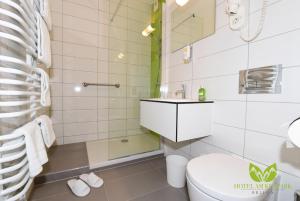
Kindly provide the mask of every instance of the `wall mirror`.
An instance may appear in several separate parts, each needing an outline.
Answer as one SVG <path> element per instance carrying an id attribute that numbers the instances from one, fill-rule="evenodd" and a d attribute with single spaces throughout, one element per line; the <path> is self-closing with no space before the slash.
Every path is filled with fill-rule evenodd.
<path id="1" fill-rule="evenodd" d="M 211 35 L 215 32 L 215 26 L 216 4 L 216 0 L 189 0 L 188 3 L 183 6 L 178 6 L 172 11 L 171 16 L 171 51 L 173 52 L 197 41 L 207 37 Z"/>

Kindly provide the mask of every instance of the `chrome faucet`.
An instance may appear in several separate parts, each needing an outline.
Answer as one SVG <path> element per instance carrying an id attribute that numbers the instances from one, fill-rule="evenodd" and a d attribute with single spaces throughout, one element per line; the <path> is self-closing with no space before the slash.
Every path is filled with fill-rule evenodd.
<path id="1" fill-rule="evenodd" d="M 178 94 L 182 94 L 182 99 L 185 99 L 186 97 L 186 89 L 185 84 L 183 84 L 181 85 L 182 89 L 181 90 L 177 90 L 175 93 L 176 97 Z"/>

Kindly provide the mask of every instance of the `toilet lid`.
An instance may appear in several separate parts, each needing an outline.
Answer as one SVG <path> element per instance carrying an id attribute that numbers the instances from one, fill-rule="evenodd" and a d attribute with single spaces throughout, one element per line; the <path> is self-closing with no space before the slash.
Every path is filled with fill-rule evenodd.
<path id="1" fill-rule="evenodd" d="M 270 188 L 265 189 L 265 193 L 262 194 L 263 191 L 253 191 L 252 187 L 248 190 L 235 188 L 235 185 L 240 185 L 244 184 L 251 185 L 257 188 L 257 185 L 263 183 L 258 183 L 252 180 L 249 174 L 249 166 L 250 162 L 239 158 L 228 155 L 222 154 L 209 154 L 193 159 L 188 163 L 187 168 L 187 177 L 190 182 L 200 190 L 213 198 L 218 199 L 224 201 L 260 201 L 264 199 L 270 192 Z"/>

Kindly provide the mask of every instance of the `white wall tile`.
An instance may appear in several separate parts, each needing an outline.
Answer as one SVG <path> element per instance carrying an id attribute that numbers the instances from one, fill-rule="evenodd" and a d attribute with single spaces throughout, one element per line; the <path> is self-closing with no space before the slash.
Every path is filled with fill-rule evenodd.
<path id="1" fill-rule="evenodd" d="M 98 135 L 96 134 L 89 134 L 87 135 L 70 136 L 65 136 L 64 139 L 64 144 L 69 144 L 83 142 L 92 141 L 97 140 Z"/>
<path id="2" fill-rule="evenodd" d="M 196 141 L 192 143 L 191 144 L 191 157 L 196 157 L 207 154 L 216 153 L 228 153 L 226 151 L 212 145 L 210 145 L 199 140 L 200 141 Z"/>
<path id="3" fill-rule="evenodd" d="M 63 106 L 62 101 L 63 103 L 62 99 L 64 98 L 60 97 L 51 97 L 51 110 L 62 110 Z"/>
<path id="4" fill-rule="evenodd" d="M 207 137 L 203 139 L 203 141 L 215 146 L 236 154 L 240 155 L 241 156 L 243 155 L 244 141 L 244 129 L 240 129 L 222 125 L 218 124 L 214 124 L 213 126 L 212 135 Z"/>
<path id="5" fill-rule="evenodd" d="M 193 73 L 193 78 L 202 78 L 216 76 L 231 74 L 236 74 L 240 71 L 238 70 L 247 69 L 248 63 L 247 65 L 248 59 L 248 47 L 249 46 L 245 45 L 236 48 L 206 57 L 200 58 L 194 58 Z"/>
<path id="6" fill-rule="evenodd" d="M 184 64 L 172 67 L 167 70 L 170 77 L 169 81 L 172 82 L 184 81 L 191 80 L 192 78 L 192 63 L 188 64 Z"/>
<path id="7" fill-rule="evenodd" d="M 65 42 L 77 44 L 82 45 L 92 46 L 96 47 L 98 44 L 98 36 L 95 34 L 91 34 L 68 29 L 64 29 L 63 32 L 63 41 Z"/>
<path id="8" fill-rule="evenodd" d="M 63 70 L 63 82 L 66 83 L 75 83 L 80 85 L 81 83 L 85 82 L 96 83 L 97 81 L 97 74 L 93 72 L 78 71 L 68 70 Z"/>
<path id="9" fill-rule="evenodd" d="M 84 71 L 97 72 L 97 60 L 93 59 L 88 59 L 80 58 L 65 56 L 63 58 L 63 67 L 64 69 L 75 70 L 80 70 Z"/>
<path id="10" fill-rule="evenodd" d="M 229 20 L 229 18 L 225 11 L 226 11 L 227 3 L 226 1 L 223 1 L 219 4 L 217 4 L 216 9 L 216 26 L 215 24 L 216 29 L 217 29 L 226 25 L 228 25 L 229 21 L 228 18 Z"/>
<path id="11" fill-rule="evenodd" d="M 97 22 L 87 20 L 78 18 L 76 17 L 65 15 L 63 17 L 63 25 L 60 25 L 64 27 L 64 28 L 68 28 L 70 29 L 84 32 L 88 33 L 97 34 L 98 32 L 98 26 Z"/>
<path id="12" fill-rule="evenodd" d="M 299 117 L 300 105 L 298 104 L 281 103 L 253 102 L 248 102 L 247 107 L 247 129 L 266 133 L 283 137 L 287 137 L 288 128 L 291 122 L 292 122 Z"/>
<path id="13" fill-rule="evenodd" d="M 83 123 L 65 123 L 64 126 L 64 136 L 72 136 L 83 135 L 88 134 L 97 133 L 97 122 L 85 122 Z"/>
<path id="14" fill-rule="evenodd" d="M 63 4 L 63 13 L 68 15 L 73 16 L 84 19 L 92 21 L 97 21 L 98 19 L 98 12 L 96 9 L 92 9 L 85 6 L 82 6 L 77 4 L 71 3 L 64 1 Z"/>
<path id="15" fill-rule="evenodd" d="M 213 121 L 217 123 L 234 127 L 241 128 L 245 128 L 246 107 L 246 102 L 238 101 L 215 101 L 214 106 L 214 108 Z"/>
<path id="16" fill-rule="evenodd" d="M 266 19 L 262 34 L 259 36 L 257 40 L 283 33 L 284 33 L 300 28 L 300 23 L 297 19 L 300 17 L 300 13 L 298 11 L 299 5 L 300 7 L 300 2 L 297 0 L 280 0 L 268 7 Z M 250 18 L 250 33 L 255 33 L 257 29 L 257 24 L 258 24 L 261 13 L 262 12 L 257 12 L 253 14 L 252 14 Z"/>
<path id="17" fill-rule="evenodd" d="M 227 26 L 225 26 L 218 30 L 217 30 L 215 34 L 202 40 L 201 40 L 193 45 L 194 57 L 198 58 L 206 56 L 222 51 L 242 45 L 247 44 L 241 40 L 238 32 L 234 32 Z"/>
<path id="18" fill-rule="evenodd" d="M 193 83 L 193 89 L 192 93 L 193 98 L 197 99 L 197 93 L 200 86 L 206 88 L 207 94 L 207 99 L 210 100 L 237 100 L 242 101 L 246 100 L 246 96 L 244 95 L 240 95 L 239 92 L 239 76 L 237 75 L 230 75 L 228 76 L 223 76 L 204 79 L 198 80 L 194 80 Z"/>
<path id="19" fill-rule="evenodd" d="M 289 33 L 288 33 L 270 38 L 250 44 L 249 57 L 249 67 L 257 67 L 271 65 L 281 64 L 285 67 L 292 66 L 300 66 L 300 58 L 298 57 L 298 53 L 300 49 L 300 41 L 299 37 L 300 31 L 294 31 Z"/>
<path id="20" fill-rule="evenodd" d="M 66 0 L 64 1 L 68 1 L 75 4 L 86 6 L 91 8 L 96 9 L 98 8 L 98 0 Z"/>
<path id="21" fill-rule="evenodd" d="M 97 59 L 97 48 L 95 47 L 80 45 L 73 44 L 69 43 L 64 43 L 63 48 L 63 53 L 64 55 L 73 57 L 89 59 Z"/>
<path id="22" fill-rule="evenodd" d="M 72 110 L 68 111 L 64 111 L 63 118 L 64 123 L 73 123 L 84 122 L 88 122 L 97 121 L 97 111 L 95 110 Z"/>
<path id="23" fill-rule="evenodd" d="M 300 163 L 298 157 L 300 153 L 300 149 L 294 148 L 286 148 L 286 139 L 274 136 L 247 131 L 246 136 L 245 157 L 246 157 L 252 160 L 262 163 L 266 165 L 270 165 L 277 162 L 278 169 L 300 177 Z"/>
<path id="24" fill-rule="evenodd" d="M 63 109 L 66 110 L 87 110 L 92 109 L 90 110 L 97 108 L 97 98 L 95 97 L 64 97 L 63 100 Z"/>

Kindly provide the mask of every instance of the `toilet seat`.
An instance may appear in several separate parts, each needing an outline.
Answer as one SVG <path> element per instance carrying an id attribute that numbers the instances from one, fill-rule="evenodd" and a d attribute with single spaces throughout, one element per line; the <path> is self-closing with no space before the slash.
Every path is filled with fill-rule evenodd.
<path id="1" fill-rule="evenodd" d="M 221 154 L 209 154 L 193 159 L 188 163 L 187 168 L 187 177 L 188 181 L 200 191 L 213 198 L 217 200 L 226 201 L 261 201 L 265 199 L 268 195 L 272 189 L 266 189 L 264 194 L 254 194 L 252 190 L 245 190 L 235 189 L 234 186 L 236 184 L 249 184 L 256 185 L 257 183 L 253 181 L 250 177 L 249 172 L 249 162 L 245 160 L 235 157 L 229 155 Z"/>

